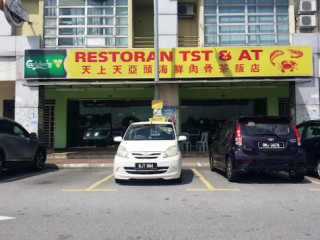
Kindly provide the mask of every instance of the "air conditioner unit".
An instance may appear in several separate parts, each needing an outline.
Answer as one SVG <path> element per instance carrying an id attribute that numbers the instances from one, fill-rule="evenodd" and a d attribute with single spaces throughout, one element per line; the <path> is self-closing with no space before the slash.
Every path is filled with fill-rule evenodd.
<path id="1" fill-rule="evenodd" d="M 300 15 L 299 18 L 299 27 L 302 28 L 312 28 L 316 27 L 316 19 L 315 15 Z"/>
<path id="2" fill-rule="evenodd" d="M 314 14 L 317 10 L 316 5 L 316 1 L 314 0 L 301 0 L 299 3 L 298 13 L 301 14 Z"/>
<path id="3" fill-rule="evenodd" d="M 195 13 L 195 4 L 191 3 L 178 3 L 178 17 L 181 18 L 193 18 Z"/>

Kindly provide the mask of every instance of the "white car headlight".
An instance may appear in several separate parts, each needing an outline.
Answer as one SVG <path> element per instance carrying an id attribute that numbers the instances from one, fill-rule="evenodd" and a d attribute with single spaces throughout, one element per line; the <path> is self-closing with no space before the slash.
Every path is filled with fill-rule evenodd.
<path id="1" fill-rule="evenodd" d="M 128 152 L 125 147 L 121 146 L 119 146 L 116 154 L 117 156 L 125 158 L 128 158 Z"/>
<path id="2" fill-rule="evenodd" d="M 164 155 L 164 158 L 176 156 L 178 154 L 178 150 L 177 146 L 172 146 L 170 147 L 166 150 L 166 151 Z"/>

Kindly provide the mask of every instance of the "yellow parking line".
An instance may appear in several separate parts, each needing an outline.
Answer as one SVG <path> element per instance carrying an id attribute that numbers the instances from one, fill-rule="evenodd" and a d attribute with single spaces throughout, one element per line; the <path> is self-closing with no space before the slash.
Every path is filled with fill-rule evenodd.
<path id="1" fill-rule="evenodd" d="M 61 191 L 66 192 L 92 192 L 107 191 L 117 191 L 117 189 L 94 189 L 90 190 L 86 189 L 65 189 Z"/>
<path id="2" fill-rule="evenodd" d="M 115 175 L 113 174 L 110 175 L 103 179 L 95 183 L 86 189 L 88 190 L 92 190 L 93 189 L 102 183 L 108 180 Z"/>
<path id="3" fill-rule="evenodd" d="M 313 179 L 306 178 L 306 180 L 315 184 L 316 184 L 320 185 L 320 182 L 312 180 Z M 320 191 L 320 189 L 308 189 L 311 191 Z"/>
<path id="4" fill-rule="evenodd" d="M 200 173 L 200 172 L 193 168 L 192 170 L 199 178 L 206 186 L 207 188 L 207 190 L 214 190 L 214 188 Z"/>
<path id="5" fill-rule="evenodd" d="M 308 180 L 313 183 L 320 185 L 320 182 L 318 182 L 308 178 L 307 180 Z"/>
<path id="6" fill-rule="evenodd" d="M 74 192 L 91 191 L 117 191 L 117 189 L 96 189 L 97 186 L 108 180 L 115 175 L 113 174 L 110 175 L 103 179 L 93 184 L 87 188 L 85 189 L 77 189 L 61 190 L 64 192 Z"/>
<path id="7" fill-rule="evenodd" d="M 192 170 L 206 186 L 208 188 L 204 189 L 185 189 L 188 191 L 239 191 L 239 189 L 217 189 L 212 186 L 200 173 L 200 172 L 193 168 Z"/>

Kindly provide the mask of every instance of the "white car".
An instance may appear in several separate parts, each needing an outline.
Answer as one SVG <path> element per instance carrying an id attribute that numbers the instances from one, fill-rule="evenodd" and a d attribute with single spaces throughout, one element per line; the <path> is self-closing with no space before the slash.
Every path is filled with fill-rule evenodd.
<path id="1" fill-rule="evenodd" d="M 137 122 L 131 124 L 128 128 L 123 138 L 118 136 L 114 138 L 114 142 L 120 142 L 117 152 L 114 159 L 114 174 L 115 180 L 118 184 L 122 180 L 137 179 L 160 179 L 181 181 L 181 176 L 182 156 L 178 146 L 178 141 L 185 141 L 187 136 L 181 136 L 177 137 L 174 125 L 169 122 Z"/>

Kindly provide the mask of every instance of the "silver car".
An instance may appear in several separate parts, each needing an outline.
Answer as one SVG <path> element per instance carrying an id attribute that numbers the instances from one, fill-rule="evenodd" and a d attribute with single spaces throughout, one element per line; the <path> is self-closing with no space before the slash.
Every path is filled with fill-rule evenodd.
<path id="1" fill-rule="evenodd" d="M 21 125 L 14 121 L 8 118 L 0 117 L 0 173 L 5 168 L 10 168 L 19 166 L 28 163 L 26 164 L 32 165 L 35 170 L 43 170 L 46 159 L 46 149 L 44 145 L 40 143 L 37 138 L 36 133 L 29 134 Z"/>

